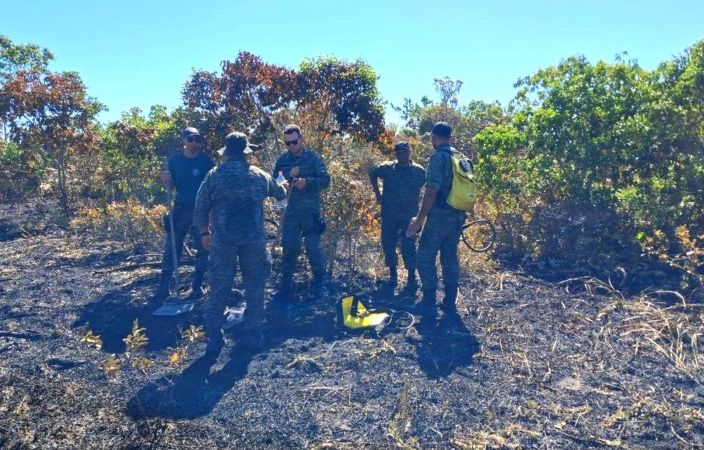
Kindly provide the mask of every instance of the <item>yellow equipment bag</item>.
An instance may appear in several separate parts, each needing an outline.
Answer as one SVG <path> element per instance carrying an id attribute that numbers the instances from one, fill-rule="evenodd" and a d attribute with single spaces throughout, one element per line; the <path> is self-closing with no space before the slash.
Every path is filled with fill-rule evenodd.
<path id="1" fill-rule="evenodd" d="M 472 163 L 460 153 L 453 153 L 451 157 L 452 161 L 453 177 L 450 191 L 447 198 L 447 203 L 452 207 L 458 210 L 465 211 L 472 211 L 477 197 L 477 187 L 474 178 Z"/>
<path id="2" fill-rule="evenodd" d="M 341 299 L 341 305 L 343 324 L 346 328 L 355 329 L 371 328 L 386 324 L 390 318 L 390 314 L 379 311 L 370 311 L 357 299 L 353 296 L 348 296 Z"/>

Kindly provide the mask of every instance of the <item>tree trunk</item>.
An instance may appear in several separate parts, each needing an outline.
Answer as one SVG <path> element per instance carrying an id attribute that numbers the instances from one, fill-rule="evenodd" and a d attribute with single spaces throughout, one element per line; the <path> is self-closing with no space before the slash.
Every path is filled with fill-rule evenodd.
<path id="1" fill-rule="evenodd" d="M 64 212 L 67 216 L 71 213 L 69 203 L 67 182 L 66 175 L 66 171 L 65 152 L 62 148 L 59 152 L 57 160 L 58 182 L 60 204 Z"/>

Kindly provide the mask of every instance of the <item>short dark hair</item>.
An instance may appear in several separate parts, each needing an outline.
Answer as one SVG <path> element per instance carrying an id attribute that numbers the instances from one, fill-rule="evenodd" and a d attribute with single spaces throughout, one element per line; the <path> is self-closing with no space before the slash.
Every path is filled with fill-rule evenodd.
<path id="1" fill-rule="evenodd" d="M 432 134 L 433 134 L 441 138 L 450 138 L 452 131 L 452 127 L 446 122 L 441 121 L 434 124 L 432 128 Z"/>
<path id="2" fill-rule="evenodd" d="M 301 130 L 299 126 L 294 124 L 290 124 L 286 126 L 284 130 L 284 134 L 289 135 L 295 132 L 300 136 L 302 136 L 302 134 Z"/>

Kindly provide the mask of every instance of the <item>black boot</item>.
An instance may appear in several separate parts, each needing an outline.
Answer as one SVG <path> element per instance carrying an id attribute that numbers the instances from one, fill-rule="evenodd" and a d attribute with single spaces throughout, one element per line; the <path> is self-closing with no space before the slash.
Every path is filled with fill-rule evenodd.
<path id="1" fill-rule="evenodd" d="M 409 270 L 406 284 L 402 292 L 406 295 L 411 295 L 415 296 L 418 286 L 415 273 L 415 270 Z"/>
<path id="2" fill-rule="evenodd" d="M 188 299 L 195 300 L 199 298 L 203 295 L 202 283 L 203 284 L 204 273 L 196 272 L 192 281 L 191 286 L 191 293 Z"/>
<path id="3" fill-rule="evenodd" d="M 171 272 L 162 271 L 159 283 L 157 289 L 152 297 L 152 301 L 162 301 L 169 297 L 169 287 L 171 276 Z"/>
<path id="4" fill-rule="evenodd" d="M 458 285 L 447 285 L 444 289 L 443 308 L 447 313 L 457 314 L 457 309 L 456 304 L 458 293 Z"/>

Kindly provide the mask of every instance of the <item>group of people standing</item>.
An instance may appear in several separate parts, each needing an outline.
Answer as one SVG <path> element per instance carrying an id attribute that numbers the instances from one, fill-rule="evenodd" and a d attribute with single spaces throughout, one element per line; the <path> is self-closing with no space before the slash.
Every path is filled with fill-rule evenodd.
<path id="1" fill-rule="evenodd" d="M 289 125 L 282 131 L 287 150 L 278 158 L 271 174 L 251 164 L 247 158 L 256 148 L 242 132 L 230 133 L 225 140 L 225 146 L 218 151 L 222 161 L 217 166 L 201 149 L 202 137 L 196 128 L 190 127 L 182 131 L 183 150 L 173 155 L 161 177 L 169 189 L 175 189 L 176 195 L 172 210 L 173 236 L 167 236 L 160 282 L 155 297 L 162 300 L 169 295 L 169 282 L 175 269 L 173 251 L 180 253 L 186 234 L 191 233 L 197 254 L 191 289 L 192 300 L 202 296 L 204 276 L 207 268 L 210 293 L 203 310 L 204 326 L 208 340 L 206 353 L 218 353 L 223 344 L 221 329 L 224 319 L 223 312 L 231 292 L 238 263 L 242 275 L 247 306 L 243 326 L 244 345 L 256 349 L 262 345 L 265 313 L 265 284 L 271 272 L 271 258 L 267 253 L 264 220 L 264 200 L 270 197 L 287 203 L 281 222 L 283 249 L 280 286 L 274 296 L 284 299 L 291 298 L 295 265 L 303 243 L 313 273 L 312 296 L 325 295 L 326 264 L 320 241 L 325 224 L 321 214 L 321 192 L 330 185 L 330 177 L 320 155 L 305 147 L 303 133 L 297 125 Z M 414 296 L 417 290 L 416 269 L 420 274 L 423 296 L 419 311 L 426 325 L 434 322 L 438 281 L 435 260 L 440 252 L 445 293 L 442 304 L 454 312 L 457 295 L 459 268 L 457 249 L 465 214 L 445 203 L 452 184 L 452 153 L 456 151 L 450 145 L 452 129 L 447 123 L 437 122 L 432 129 L 431 141 L 435 151 L 429 159 L 427 169 L 412 161 L 410 144 L 402 141 L 395 145 L 395 160 L 382 163 L 371 170 L 370 179 L 377 201 L 381 204 L 382 244 L 385 262 L 389 269 L 388 285 L 395 287 L 398 281 L 396 248 L 399 244 L 408 275 L 403 294 Z M 416 236 L 422 228 L 422 234 L 416 251 Z M 419 207 L 420 191 L 425 189 Z M 384 184 L 379 190 L 378 179 Z"/>

